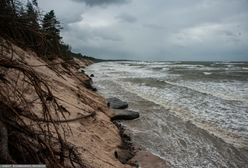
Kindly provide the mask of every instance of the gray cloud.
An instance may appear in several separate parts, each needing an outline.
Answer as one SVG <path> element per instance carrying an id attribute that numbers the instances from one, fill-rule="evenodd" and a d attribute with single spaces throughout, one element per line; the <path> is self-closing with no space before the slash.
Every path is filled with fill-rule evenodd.
<path id="1" fill-rule="evenodd" d="M 41 6 L 42 10 L 46 10 L 43 12 L 47 12 L 51 10 L 55 9 L 55 13 L 57 17 L 60 21 L 64 28 L 67 29 L 68 25 L 68 24 L 80 21 L 82 20 L 82 16 L 81 16 L 84 11 L 85 7 L 85 4 L 82 3 L 82 4 L 74 2 L 73 2 L 70 0 L 60 0 L 59 3 L 57 1 L 41 0 L 37 2 L 39 2 L 39 6 Z"/>
<path id="2" fill-rule="evenodd" d="M 227 36 L 231 36 L 236 37 L 239 36 L 235 33 L 230 31 L 223 31 L 223 33 Z"/>
<path id="3" fill-rule="evenodd" d="M 60 0 L 61 4 L 48 0 L 43 0 L 38 3 L 46 10 L 54 9 L 58 17 L 64 24 L 65 29 L 62 32 L 65 42 L 69 43 L 75 51 L 79 52 L 100 58 L 117 59 L 165 60 L 223 60 L 227 61 L 232 60 L 248 60 L 248 11 L 248 0 L 214 0 L 189 0 L 185 1 L 179 0 L 157 0 L 155 1 L 147 0 Z M 124 4 L 122 5 L 111 5 L 113 4 Z"/>
<path id="4" fill-rule="evenodd" d="M 131 15 L 126 13 L 123 13 L 119 15 L 117 17 L 115 17 L 121 21 L 130 22 L 128 23 L 133 23 L 137 21 L 137 18 Z"/>
<path id="5" fill-rule="evenodd" d="M 90 6 L 104 5 L 109 4 L 120 4 L 125 3 L 128 1 L 126 0 L 74 0 L 72 1 L 78 2 L 82 2 Z"/>
<path id="6" fill-rule="evenodd" d="M 144 27 L 154 29 L 166 29 L 166 26 L 164 26 L 157 24 L 145 23 L 147 24 L 143 24 Z"/>

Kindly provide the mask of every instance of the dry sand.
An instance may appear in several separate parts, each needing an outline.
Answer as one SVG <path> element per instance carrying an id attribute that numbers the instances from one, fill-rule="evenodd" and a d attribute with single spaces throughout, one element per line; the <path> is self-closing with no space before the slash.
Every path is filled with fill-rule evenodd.
<path id="1" fill-rule="evenodd" d="M 97 114 L 93 117 L 86 118 L 67 123 L 70 127 L 72 131 L 65 131 L 65 134 L 67 141 L 74 145 L 78 150 L 84 164 L 94 168 L 110 168 L 114 167 L 119 168 L 128 168 L 133 166 L 126 164 L 122 164 L 116 157 L 114 153 L 119 150 L 120 147 L 123 143 L 118 128 L 110 120 L 110 116 L 112 115 L 112 111 L 108 107 L 105 99 L 97 93 L 86 87 L 90 78 L 85 74 L 79 71 L 79 70 L 93 63 L 91 61 L 75 59 L 78 66 L 74 67 L 63 66 L 61 58 L 51 62 L 56 65 L 56 69 L 53 68 L 54 66 L 49 67 L 45 61 L 40 58 L 33 52 L 29 51 L 25 51 L 18 47 L 14 46 L 14 54 L 8 53 L 10 57 L 24 61 L 26 64 L 31 65 L 41 78 L 47 81 L 52 92 L 57 98 L 59 103 L 69 112 L 66 116 L 67 119 L 71 119 L 94 112 Z M 142 167 L 167 167 L 165 162 L 158 157 L 146 151 L 138 151 L 135 157 L 129 162 L 137 163 Z M 34 102 L 30 108 L 38 114 L 41 109 L 40 104 Z M 36 98 L 34 92 L 27 89 L 26 94 L 26 98 L 32 100 Z M 9 71 L 6 75 L 11 80 L 15 81 L 16 76 L 15 72 Z M 24 90 L 25 86 L 20 79 L 18 86 L 20 90 Z"/>
<path id="2" fill-rule="evenodd" d="M 69 112 L 66 116 L 67 119 L 71 119 L 94 112 L 97 114 L 93 117 L 86 118 L 68 123 L 72 131 L 66 131 L 66 137 L 68 142 L 76 146 L 85 165 L 95 168 L 127 168 L 132 166 L 122 164 L 114 155 L 114 151 L 121 145 L 122 141 L 117 128 L 110 120 L 108 116 L 111 113 L 107 106 L 105 99 L 96 93 L 85 87 L 85 83 L 89 80 L 88 76 L 78 71 L 78 67 L 67 67 L 70 71 L 69 73 L 62 65 L 58 64 L 56 70 L 43 65 L 48 64 L 40 58 L 34 53 L 30 51 L 25 51 L 18 47 L 14 46 L 14 54 L 8 53 L 10 58 L 12 55 L 14 59 L 19 59 L 32 66 L 35 71 L 48 83 L 53 94 L 58 98 L 58 102 Z M 80 67 L 84 67 L 92 63 L 91 61 L 75 59 L 75 60 Z M 40 103 L 33 103 L 30 109 L 39 113 L 40 107 Z M 31 100 L 35 98 L 36 95 L 31 91 L 26 91 L 26 98 Z M 17 77 L 16 76 L 15 72 L 9 71 L 6 75 L 10 81 Z M 20 89 L 24 89 L 23 81 L 19 80 L 19 85 Z M 62 60 L 58 59 L 52 63 L 58 63 L 63 62 Z"/>

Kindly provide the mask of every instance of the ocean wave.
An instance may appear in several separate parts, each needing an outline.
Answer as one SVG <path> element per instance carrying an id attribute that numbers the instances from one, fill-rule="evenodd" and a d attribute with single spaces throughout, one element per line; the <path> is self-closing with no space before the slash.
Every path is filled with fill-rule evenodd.
<path id="1" fill-rule="evenodd" d="M 131 121 L 125 122 L 133 130 L 132 137 L 149 150 L 168 161 L 172 165 L 179 168 L 192 167 L 223 167 L 244 167 L 247 163 L 247 159 L 237 150 L 233 148 L 233 145 L 238 148 L 248 148 L 248 107 L 247 98 L 248 89 L 247 81 L 230 81 L 228 78 L 224 81 L 215 79 L 211 81 L 211 75 L 203 75 L 202 72 L 213 72 L 208 70 L 201 70 L 209 66 L 192 66 L 196 69 L 188 68 L 184 68 L 182 74 L 174 73 L 177 71 L 168 71 L 173 67 L 170 65 L 144 64 L 142 63 L 138 66 L 129 66 L 128 64 L 110 63 L 102 63 L 98 64 L 94 64 L 91 70 L 89 66 L 89 74 L 94 73 L 95 77 L 93 79 L 102 94 L 108 97 L 117 96 L 130 103 L 130 107 L 141 112 L 141 118 L 133 122 Z M 195 71 L 200 71 L 201 75 L 189 80 L 184 74 L 188 69 L 190 74 Z M 222 67 L 213 67 L 223 73 L 224 78 L 226 74 Z M 154 70 L 153 67 L 162 67 L 167 69 Z M 111 69 L 105 67 L 106 64 L 111 66 Z"/>
<path id="2" fill-rule="evenodd" d="M 181 79 L 180 74 L 175 74 L 167 72 L 167 70 L 178 65 L 159 65 L 156 63 L 145 63 L 145 66 L 141 68 L 140 67 L 132 66 L 131 67 L 127 64 L 112 63 L 95 64 L 95 68 L 101 73 L 99 75 L 95 75 L 97 80 L 97 76 L 105 75 L 103 80 L 107 80 L 115 82 L 123 88 L 144 98 L 155 103 L 159 104 L 164 107 L 168 108 L 183 119 L 194 121 L 200 125 L 204 123 L 226 130 L 230 133 L 235 132 L 239 133 L 248 132 L 248 126 L 247 122 L 248 118 L 248 107 L 247 100 L 248 86 L 246 81 L 232 81 L 228 82 L 228 80 L 224 82 L 220 81 L 211 81 L 209 78 L 207 81 L 196 79 L 198 80 L 189 80 Z M 178 66 L 184 67 L 197 68 L 199 69 L 204 68 L 208 69 L 208 66 L 192 65 L 183 65 Z M 161 70 L 153 70 L 154 67 L 161 67 L 165 68 L 165 71 Z M 211 71 L 203 71 L 207 77 Z M 144 65 L 144 62 L 137 62 L 135 64 Z M 200 75 L 199 78 L 203 78 Z"/>
<path id="3" fill-rule="evenodd" d="M 204 75 L 211 75 L 213 73 L 209 72 L 203 72 Z"/>

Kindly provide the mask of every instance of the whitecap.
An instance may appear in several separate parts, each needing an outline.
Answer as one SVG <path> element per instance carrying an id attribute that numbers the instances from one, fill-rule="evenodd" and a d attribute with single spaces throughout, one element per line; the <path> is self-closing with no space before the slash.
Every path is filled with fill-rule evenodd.
<path id="1" fill-rule="evenodd" d="M 203 72 L 204 75 L 211 75 L 213 73 L 209 72 Z"/>

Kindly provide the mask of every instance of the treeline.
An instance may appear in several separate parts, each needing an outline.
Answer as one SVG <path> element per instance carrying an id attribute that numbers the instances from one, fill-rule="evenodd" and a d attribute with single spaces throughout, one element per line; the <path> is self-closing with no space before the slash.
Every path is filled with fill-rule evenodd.
<path id="1" fill-rule="evenodd" d="M 45 164 L 49 168 L 60 168 L 64 167 L 73 168 L 79 167 L 83 168 L 90 167 L 85 165 L 75 145 L 68 142 L 67 137 L 72 133 L 66 116 L 70 113 L 63 105 L 58 97 L 53 94 L 49 81 L 42 75 L 36 71 L 33 65 L 29 65 L 18 56 L 16 60 L 9 56 L 14 53 L 13 43 L 24 49 L 30 49 L 34 51 L 41 57 L 46 60 L 51 60 L 59 57 L 65 60 L 61 64 L 63 68 L 60 66 L 50 66 L 54 64 L 44 64 L 40 66 L 47 66 L 62 78 L 61 74 L 64 73 L 72 75 L 72 72 L 65 66 L 73 65 L 73 61 L 66 61 L 72 58 L 72 53 L 70 47 L 64 44 L 60 35 L 61 26 L 55 15 L 54 11 L 50 11 L 45 14 L 41 14 L 38 4 L 36 0 L 0 0 L 0 94 L 0 164 Z M 92 113 L 83 117 L 86 118 L 96 114 Z M 63 102 L 67 103 L 65 99 Z"/>
<path id="2" fill-rule="evenodd" d="M 76 54 L 71 51 L 71 47 L 63 42 L 60 33 L 62 27 L 60 23 L 57 19 L 55 14 L 53 10 L 50 11 L 44 14 L 42 14 L 38 6 L 37 0 L 28 0 L 26 4 L 18 0 L 0 0 L 0 36 L 24 48 L 29 48 L 36 52 L 39 56 L 45 59 L 52 60 L 59 57 L 65 60 L 71 59 L 74 56 L 80 56 L 80 54 Z"/>

